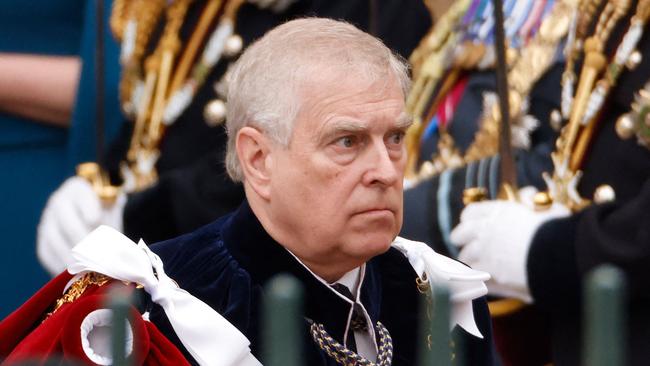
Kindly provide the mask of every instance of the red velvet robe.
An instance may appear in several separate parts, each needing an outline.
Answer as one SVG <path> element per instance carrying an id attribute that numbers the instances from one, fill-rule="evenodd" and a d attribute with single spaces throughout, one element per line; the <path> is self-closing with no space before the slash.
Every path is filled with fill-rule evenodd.
<path id="1" fill-rule="evenodd" d="M 91 365 L 96 365 L 84 353 L 81 341 L 81 322 L 91 312 L 105 307 L 107 290 L 110 286 L 102 286 L 90 285 L 78 299 L 63 305 L 53 314 L 46 318 L 46 315 L 51 312 L 55 303 L 63 294 L 63 288 L 72 277 L 69 273 L 64 272 L 49 282 L 25 303 L 0 323 L 0 359 L 4 359 L 3 365 L 25 360 L 44 362 L 50 357 L 65 358 Z M 153 323 L 144 320 L 135 308 L 132 308 L 131 325 L 134 334 L 133 351 L 130 357 L 133 365 L 190 365 L 181 353 L 158 329 Z"/>

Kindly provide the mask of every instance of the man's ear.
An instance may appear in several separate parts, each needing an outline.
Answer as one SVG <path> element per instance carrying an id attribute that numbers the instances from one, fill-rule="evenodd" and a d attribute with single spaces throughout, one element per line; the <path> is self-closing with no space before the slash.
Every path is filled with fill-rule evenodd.
<path id="1" fill-rule="evenodd" d="M 264 199 L 268 200 L 270 196 L 271 164 L 272 141 L 259 130 L 250 126 L 246 126 L 239 130 L 236 137 L 236 149 L 245 180 L 258 195 Z"/>

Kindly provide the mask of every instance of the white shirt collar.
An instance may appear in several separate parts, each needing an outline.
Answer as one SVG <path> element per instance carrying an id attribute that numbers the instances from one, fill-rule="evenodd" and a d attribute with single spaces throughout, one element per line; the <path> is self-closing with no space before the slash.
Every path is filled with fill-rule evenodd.
<path id="1" fill-rule="evenodd" d="M 319 281 L 325 285 L 338 296 L 350 304 L 354 303 L 349 298 L 343 295 L 334 289 L 331 285 L 338 283 L 345 285 L 351 292 L 354 296 L 357 302 L 359 302 L 359 292 L 365 276 L 365 263 L 358 267 L 353 269 L 345 274 L 338 280 L 330 284 L 321 277 L 315 273 L 308 267 L 293 253 L 289 250 L 285 248 L 303 267 Z"/>

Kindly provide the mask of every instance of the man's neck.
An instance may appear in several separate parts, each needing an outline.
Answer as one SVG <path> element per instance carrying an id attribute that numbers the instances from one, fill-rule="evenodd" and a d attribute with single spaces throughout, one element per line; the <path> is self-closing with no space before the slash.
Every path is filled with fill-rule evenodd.
<path id="1" fill-rule="evenodd" d="M 293 255 L 297 260 L 311 272 L 324 280 L 329 284 L 337 282 L 348 273 L 360 267 L 364 263 L 354 264 L 350 264 L 346 266 L 342 266 L 340 262 L 336 265 L 316 264 L 312 263 L 296 254 L 290 249 L 283 245 L 287 251 Z"/>
<path id="2" fill-rule="evenodd" d="M 340 276 L 334 279 L 328 279 L 315 272 L 306 264 L 302 260 L 289 250 L 287 248 L 287 252 L 293 256 L 301 265 L 315 277 L 322 282 L 327 285 L 341 284 L 348 288 L 353 295 L 356 296 L 362 276 L 362 272 L 366 266 L 362 265 L 354 268 Z"/>
<path id="3" fill-rule="evenodd" d="M 325 255 L 318 256 L 315 260 L 308 258 L 300 253 L 298 244 L 294 246 L 288 245 L 289 239 L 283 238 L 276 229 L 276 226 L 267 211 L 267 206 L 263 200 L 252 192 L 251 188 L 245 186 L 247 199 L 250 207 L 253 213 L 257 218 L 266 232 L 278 243 L 290 252 L 301 263 L 312 272 L 329 283 L 333 283 L 350 271 L 361 266 L 366 261 L 362 260 L 353 260 L 349 258 L 333 257 Z M 328 261 L 319 261 L 324 257 L 328 257 Z"/>
<path id="4" fill-rule="evenodd" d="M 359 286 L 360 281 L 361 277 L 361 269 L 364 267 L 362 266 L 353 269 L 345 274 L 340 278 L 334 282 L 330 282 L 330 284 L 336 283 L 341 284 L 345 286 L 350 290 L 352 294 L 356 296 L 357 290 Z"/>

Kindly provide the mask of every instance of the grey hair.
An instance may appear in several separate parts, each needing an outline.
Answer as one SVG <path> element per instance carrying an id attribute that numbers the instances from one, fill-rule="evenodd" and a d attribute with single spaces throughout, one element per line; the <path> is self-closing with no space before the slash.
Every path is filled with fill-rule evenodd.
<path id="1" fill-rule="evenodd" d="M 233 181 L 243 181 L 244 177 L 236 151 L 235 142 L 238 131 L 245 126 L 252 126 L 262 131 L 276 143 L 288 146 L 291 138 L 294 122 L 300 108 L 298 90 L 301 84 L 328 70 L 363 78 L 369 82 L 397 80 L 405 97 L 410 87 L 407 63 L 376 38 L 345 22 L 321 18 L 303 18 L 284 23 L 270 31 L 250 46 L 228 72 L 227 115 L 226 127 L 228 136 L 226 159 L 226 169 Z"/>

